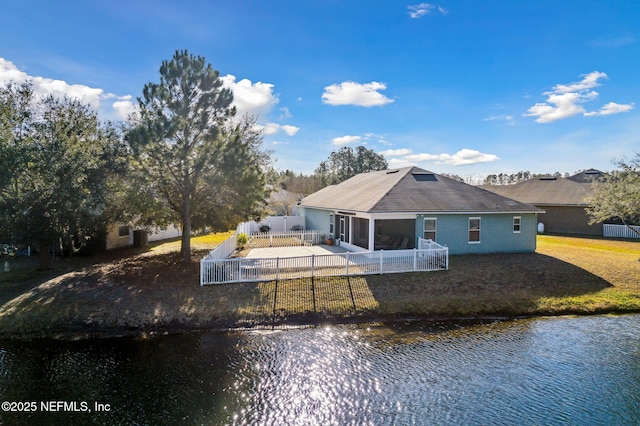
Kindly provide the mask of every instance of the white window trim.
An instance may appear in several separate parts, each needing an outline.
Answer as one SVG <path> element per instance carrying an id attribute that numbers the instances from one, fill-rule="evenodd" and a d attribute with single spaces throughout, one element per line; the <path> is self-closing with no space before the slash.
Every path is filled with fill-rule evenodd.
<path id="1" fill-rule="evenodd" d="M 480 244 L 481 242 L 481 227 L 482 229 L 481 221 L 481 217 L 469 217 L 468 220 L 468 244 Z M 469 237 L 470 237 L 470 233 L 472 230 L 470 224 L 471 220 L 478 220 L 478 231 L 477 229 L 478 235 L 478 241 L 471 241 Z"/>
<path id="2" fill-rule="evenodd" d="M 329 233 L 331 237 L 334 237 L 335 231 L 335 217 L 333 213 L 329 214 Z"/>
<path id="3" fill-rule="evenodd" d="M 130 237 L 131 231 L 131 227 L 128 225 L 119 225 L 118 230 L 118 238 L 121 239 L 127 239 Z M 126 227 L 127 227 L 128 230 L 126 235 L 121 235 L 120 233 L 120 229 Z"/>
<path id="4" fill-rule="evenodd" d="M 513 233 L 521 233 L 522 223 L 522 221 L 521 216 L 514 216 L 513 219 Z M 518 230 L 514 229 L 516 228 L 516 220 L 518 220 Z"/>
<path id="5" fill-rule="evenodd" d="M 437 235 L 437 218 L 435 217 L 424 217 L 423 220 L 423 238 L 426 231 L 425 222 L 428 220 L 433 220 L 435 223 L 435 227 L 434 231 L 433 231 L 435 235 L 433 239 L 433 241 L 436 241 Z"/>

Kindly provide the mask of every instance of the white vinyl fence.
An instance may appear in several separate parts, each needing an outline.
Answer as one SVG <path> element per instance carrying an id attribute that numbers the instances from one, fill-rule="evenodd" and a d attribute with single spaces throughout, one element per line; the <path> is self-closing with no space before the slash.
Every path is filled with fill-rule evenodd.
<path id="1" fill-rule="evenodd" d="M 320 231 L 311 230 L 313 231 L 296 231 L 273 233 L 274 232 L 260 233 L 254 233 L 249 236 L 248 245 L 250 248 L 265 247 L 282 247 L 304 245 L 314 245 L 322 243 Z"/>
<path id="2" fill-rule="evenodd" d="M 444 247 L 440 245 L 434 241 L 430 239 L 428 239 L 418 238 L 418 249 L 437 249 L 442 248 Z"/>
<path id="3" fill-rule="evenodd" d="M 248 241 L 247 246 L 251 248 L 262 247 L 281 247 L 294 246 L 313 245 L 322 243 L 320 231 L 311 231 L 293 232 L 282 233 L 258 233 L 248 236 Z M 237 248 L 237 234 L 233 234 L 211 251 L 204 259 L 207 260 L 219 260 L 228 258 Z"/>
<path id="4" fill-rule="evenodd" d="M 267 226 L 270 228 L 270 232 L 274 232 L 278 233 L 291 231 L 293 229 L 304 229 L 305 225 L 305 216 L 268 216 L 259 222 L 253 221 L 243 222 L 238 225 L 236 229 L 237 234 L 243 233 L 250 235 L 259 232 L 261 226 Z"/>
<path id="5" fill-rule="evenodd" d="M 640 238 L 640 235 L 634 232 L 625 225 L 617 225 L 603 224 L 603 236 L 607 237 L 628 238 Z M 638 232 L 640 232 L 640 226 L 631 226 Z"/>
<path id="6" fill-rule="evenodd" d="M 229 257 L 236 249 L 236 234 L 233 234 L 220 244 L 203 259 L 212 260 L 216 260 L 225 259 Z"/>
<path id="7" fill-rule="evenodd" d="M 251 259 L 244 258 L 228 259 L 210 259 L 206 258 L 201 260 L 201 285 L 241 282 L 262 281 L 327 276 L 344 276 L 393 273 L 417 271 L 435 271 L 448 269 L 448 248 L 436 245 L 440 248 L 423 249 L 397 250 L 366 252 L 351 252 L 336 254 L 303 256 L 297 257 Z"/>

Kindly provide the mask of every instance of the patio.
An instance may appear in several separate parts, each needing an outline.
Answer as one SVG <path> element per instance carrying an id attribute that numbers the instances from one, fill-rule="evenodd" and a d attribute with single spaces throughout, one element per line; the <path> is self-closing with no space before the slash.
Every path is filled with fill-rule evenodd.
<path id="1" fill-rule="evenodd" d="M 316 255 L 326 255 L 344 253 L 349 252 L 345 248 L 335 245 L 330 246 L 323 244 L 322 245 L 302 246 L 280 247 L 258 248 L 252 248 L 245 258 L 249 259 L 268 258 L 285 258 Z"/>

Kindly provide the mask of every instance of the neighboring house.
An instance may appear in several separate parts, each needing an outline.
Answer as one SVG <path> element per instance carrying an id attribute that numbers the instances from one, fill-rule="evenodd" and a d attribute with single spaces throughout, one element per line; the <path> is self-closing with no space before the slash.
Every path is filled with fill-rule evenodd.
<path id="1" fill-rule="evenodd" d="M 536 247 L 537 214 L 545 212 L 540 209 L 458 181 L 414 167 L 398 169 L 359 174 L 339 184 L 327 187 L 304 198 L 298 207 L 298 214 L 305 216 L 306 229 L 320 230 L 335 237 L 340 244 L 351 250 L 357 251 L 416 247 L 418 238 L 431 239 L 442 245 L 448 246 L 450 254 L 513 252 L 533 252 Z"/>
<path id="2" fill-rule="evenodd" d="M 605 174 L 599 170 L 593 169 L 589 169 L 584 171 L 583 171 L 567 178 L 568 179 L 578 183 L 592 183 L 596 181 Z"/>
<path id="3" fill-rule="evenodd" d="M 174 238 L 182 235 L 181 230 L 172 224 L 165 230 L 159 229 L 148 233 L 144 230 L 135 228 L 129 225 L 114 225 L 108 230 L 106 238 L 106 249 L 109 250 L 122 247 L 132 247 L 137 242 L 135 236 L 144 240 L 143 242 L 150 241 L 156 241 L 170 238 Z"/>
<path id="4" fill-rule="evenodd" d="M 511 185 L 504 185 L 482 186 L 483 188 L 501 195 L 544 209 L 545 213 L 539 215 L 539 221 L 544 227 L 544 232 L 583 235 L 602 235 L 602 224 L 589 225 L 589 217 L 585 209 L 588 205 L 587 198 L 591 194 L 592 185 L 603 173 L 594 169 L 590 169 L 567 178 L 555 177 L 550 176 L 533 178 L 526 181 Z"/>

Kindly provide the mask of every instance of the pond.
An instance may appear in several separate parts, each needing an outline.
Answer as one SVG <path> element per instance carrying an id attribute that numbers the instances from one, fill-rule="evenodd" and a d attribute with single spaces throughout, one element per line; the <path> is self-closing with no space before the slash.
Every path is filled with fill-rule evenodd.
<path id="1" fill-rule="evenodd" d="M 475 322 L 423 322 L 322 326 L 312 328 L 218 333 L 208 332 L 154 337 L 146 339 L 121 338 L 70 342 L 48 341 L 0 341 L 0 424 L 241 424 L 316 425 L 335 424 L 476 424 L 537 425 L 578 424 L 640 424 L 640 315 L 572 317 Z"/>

